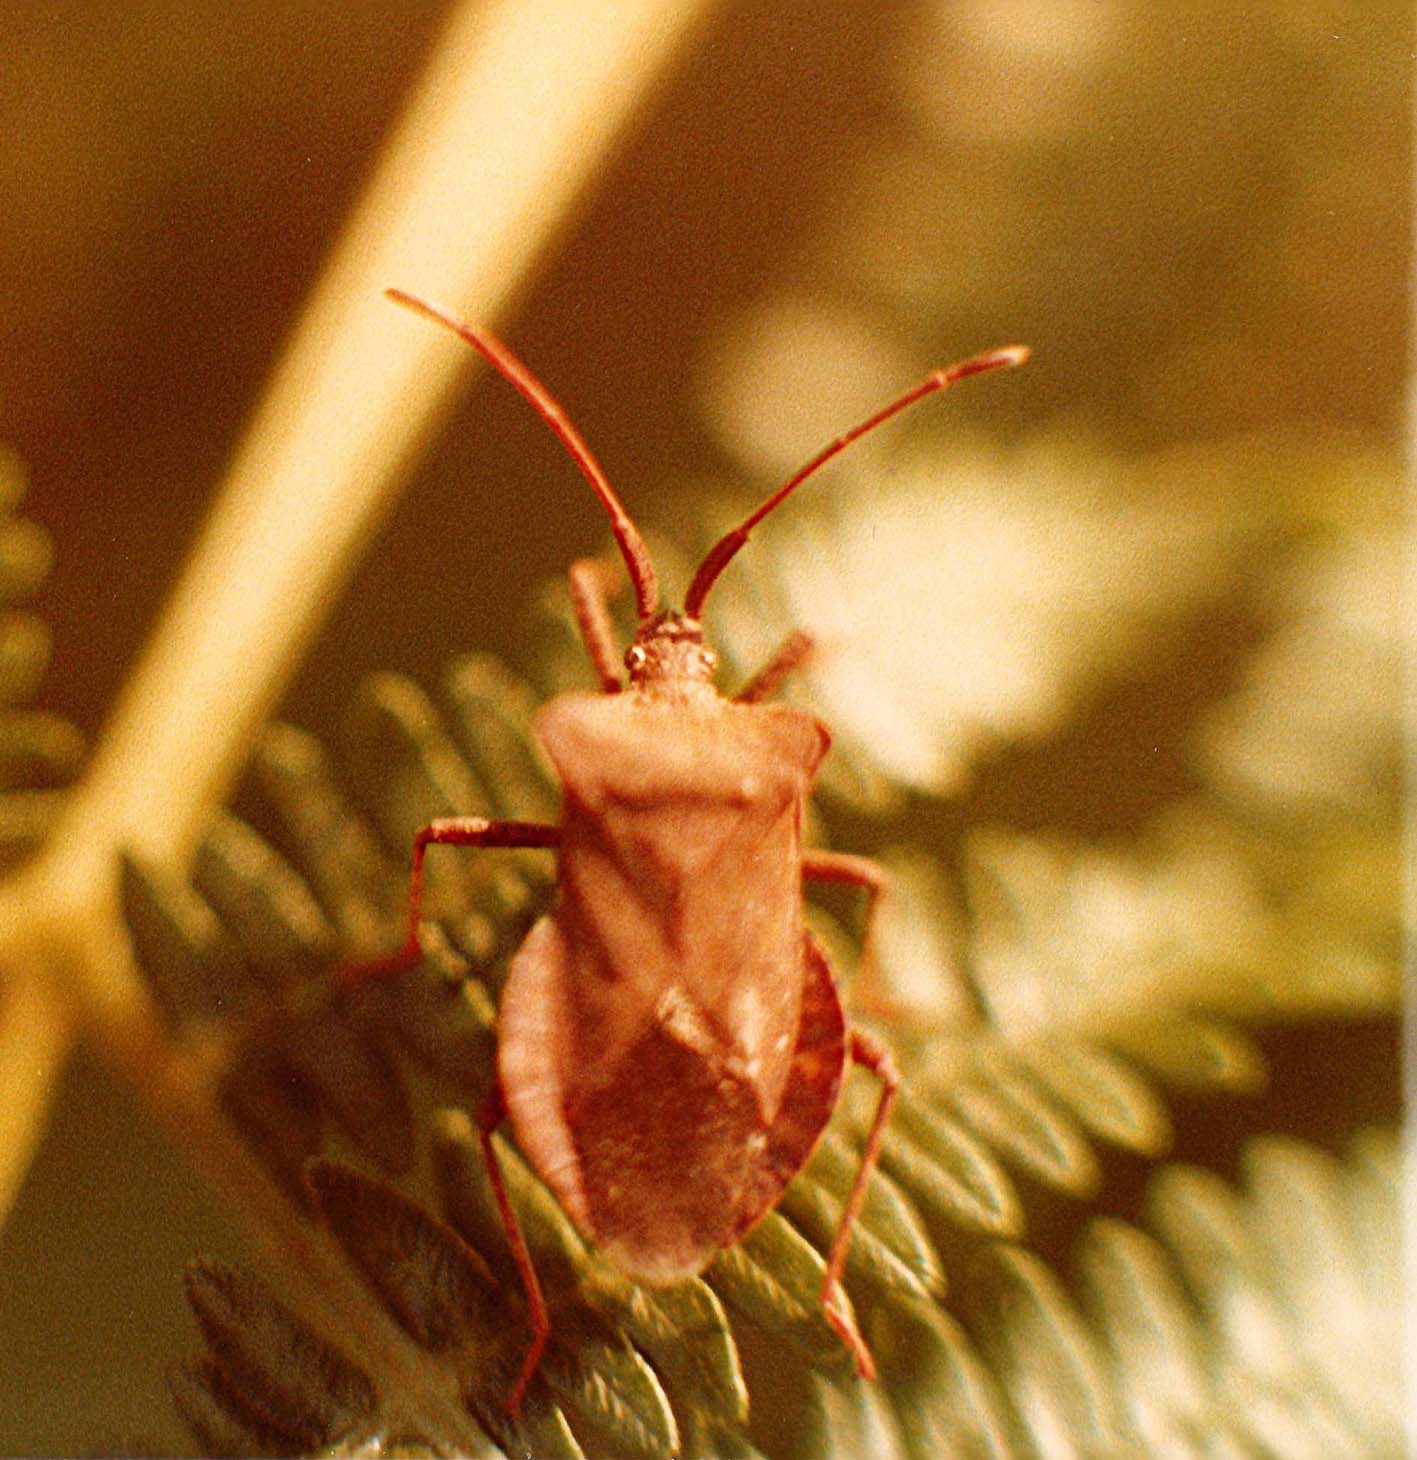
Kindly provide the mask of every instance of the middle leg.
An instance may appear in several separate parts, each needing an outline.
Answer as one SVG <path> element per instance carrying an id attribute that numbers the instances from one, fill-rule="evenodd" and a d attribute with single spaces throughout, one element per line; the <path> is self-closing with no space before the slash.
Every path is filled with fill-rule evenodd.
<path id="1" fill-rule="evenodd" d="M 421 921 L 424 859 L 429 845 L 518 848 L 522 847 L 557 848 L 560 843 L 560 827 L 542 823 L 491 820 L 475 817 L 438 819 L 419 830 L 414 839 L 408 896 L 405 938 L 401 947 L 394 953 L 368 961 L 346 965 L 337 974 L 338 983 L 349 985 L 407 970 L 417 963 L 421 952 L 418 934 Z"/>
<path id="2" fill-rule="evenodd" d="M 874 860 L 858 855 L 809 848 L 802 853 L 802 879 L 862 888 L 867 897 L 857 975 L 852 992 L 852 1003 L 864 1013 L 889 1016 L 893 1011 L 891 1004 L 881 993 L 878 957 L 876 947 L 880 910 L 890 884 L 890 875 Z"/>

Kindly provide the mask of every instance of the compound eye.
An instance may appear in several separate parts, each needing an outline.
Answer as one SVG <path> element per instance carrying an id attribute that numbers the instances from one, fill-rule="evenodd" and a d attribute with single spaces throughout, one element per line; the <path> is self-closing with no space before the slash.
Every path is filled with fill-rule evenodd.
<path id="1" fill-rule="evenodd" d="M 641 645 L 637 643 L 631 645 L 625 653 L 625 666 L 633 673 L 643 668 L 649 658 L 646 649 Z"/>

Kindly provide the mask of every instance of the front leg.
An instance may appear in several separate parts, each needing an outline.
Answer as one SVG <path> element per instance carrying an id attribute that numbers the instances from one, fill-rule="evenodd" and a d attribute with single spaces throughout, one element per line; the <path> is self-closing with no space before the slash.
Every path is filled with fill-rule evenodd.
<path id="1" fill-rule="evenodd" d="M 781 643 L 769 661 L 740 688 L 734 699 L 737 703 L 758 703 L 774 692 L 788 676 L 802 665 L 815 649 L 815 640 L 808 632 L 796 628 Z"/>
<path id="2" fill-rule="evenodd" d="M 336 977 L 339 983 L 348 985 L 406 970 L 416 964 L 421 956 L 418 932 L 421 920 L 424 858 L 429 845 L 517 848 L 532 847 L 556 849 L 560 844 L 560 827 L 542 823 L 488 820 L 483 818 L 465 817 L 436 820 L 418 831 L 414 840 L 409 888 L 406 936 L 403 945 L 394 953 L 373 960 L 344 966 Z"/>
<path id="3" fill-rule="evenodd" d="M 609 598 L 622 586 L 623 581 L 614 565 L 602 559 L 587 558 L 575 561 L 568 571 L 568 585 L 572 608 L 589 657 L 605 692 L 616 693 L 621 690 L 620 661 L 608 607 Z"/>
<path id="4" fill-rule="evenodd" d="M 865 1013 L 889 1016 L 896 1011 L 880 991 L 879 966 L 876 950 L 878 920 L 882 902 L 889 888 L 890 876 L 876 861 L 862 856 L 809 848 L 802 853 L 802 879 L 859 887 L 866 891 L 867 899 L 857 974 L 851 1002 Z"/>

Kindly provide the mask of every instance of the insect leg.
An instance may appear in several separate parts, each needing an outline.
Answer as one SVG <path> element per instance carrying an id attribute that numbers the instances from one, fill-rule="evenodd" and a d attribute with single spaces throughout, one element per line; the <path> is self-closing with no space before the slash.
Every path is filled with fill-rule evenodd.
<path id="1" fill-rule="evenodd" d="M 527 847 L 556 848 L 560 840 L 560 827 L 541 823 L 509 821 L 493 821 L 475 817 L 438 819 L 418 831 L 414 840 L 409 888 L 406 933 L 404 944 L 394 953 L 365 962 L 347 965 L 337 975 L 338 982 L 348 985 L 406 970 L 416 964 L 420 956 L 418 933 L 421 920 L 424 858 L 430 845 L 518 848 Z"/>
<path id="2" fill-rule="evenodd" d="M 608 600 L 623 584 L 613 565 L 602 559 L 588 558 L 575 561 L 568 571 L 568 583 L 571 602 L 583 642 L 603 688 L 609 694 L 621 690 L 620 660 L 608 609 Z"/>
<path id="3" fill-rule="evenodd" d="M 841 1278 L 855 1222 L 866 1197 L 869 1180 L 878 1160 L 886 1126 L 899 1089 L 899 1076 L 889 1050 L 868 1035 L 854 1029 L 849 1032 L 851 1061 L 869 1069 L 881 1081 L 882 1091 L 856 1174 L 829 1251 L 822 1291 L 822 1305 L 828 1320 L 855 1357 L 860 1375 L 871 1380 L 875 1377 L 874 1361 L 855 1325 L 839 1305 Z"/>
<path id="4" fill-rule="evenodd" d="M 520 1412 L 527 1388 L 539 1365 L 550 1331 L 549 1315 L 540 1284 L 517 1217 L 508 1197 L 492 1137 L 493 1133 L 506 1117 L 505 1101 L 499 1083 L 479 1110 L 478 1119 L 480 1142 L 494 1198 L 508 1243 L 524 1287 L 532 1333 L 532 1342 L 507 1402 L 507 1411 L 514 1420 Z"/>
<path id="5" fill-rule="evenodd" d="M 773 693 L 789 675 L 797 669 L 811 654 L 815 646 L 814 638 L 805 631 L 799 629 L 792 631 L 777 649 L 772 658 L 747 681 L 733 698 L 737 703 L 757 703 Z"/>
<path id="6" fill-rule="evenodd" d="M 875 945 L 880 908 L 890 882 L 889 874 L 873 859 L 846 853 L 809 849 L 802 853 L 802 874 L 804 879 L 860 887 L 867 893 L 867 901 L 860 955 L 852 1002 L 865 1013 L 889 1016 L 900 1013 L 881 995 Z"/>

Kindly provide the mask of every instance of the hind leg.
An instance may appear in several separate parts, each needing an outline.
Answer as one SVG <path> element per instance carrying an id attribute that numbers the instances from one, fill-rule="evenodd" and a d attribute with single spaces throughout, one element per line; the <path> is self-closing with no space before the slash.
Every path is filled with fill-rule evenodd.
<path id="1" fill-rule="evenodd" d="M 866 1196 L 871 1174 L 877 1164 L 887 1122 L 899 1090 L 899 1077 L 889 1050 L 861 1031 L 851 1030 L 849 1035 L 850 1059 L 871 1071 L 881 1082 L 881 1093 L 858 1168 L 829 1252 L 822 1290 L 822 1304 L 828 1320 L 856 1359 L 858 1370 L 863 1378 L 874 1379 L 876 1371 L 874 1361 L 859 1332 L 841 1305 L 840 1278 L 845 1264 L 854 1226 Z"/>
<path id="2" fill-rule="evenodd" d="M 508 1414 L 514 1419 L 520 1414 L 527 1389 L 540 1363 L 550 1332 L 550 1319 L 541 1286 L 516 1214 L 505 1187 L 492 1135 L 506 1118 L 506 1107 L 499 1083 L 477 1114 L 481 1148 L 498 1213 L 525 1292 L 532 1331 L 532 1341 L 506 1404 Z"/>
<path id="3" fill-rule="evenodd" d="M 825 1316 L 853 1356 L 862 1377 L 875 1377 L 874 1360 L 845 1307 L 840 1283 L 854 1226 L 864 1201 L 900 1081 L 889 1052 L 867 1034 L 848 1029 L 830 967 L 820 945 L 809 934 L 804 937 L 804 978 L 802 1008 L 787 1089 L 764 1148 L 746 1185 L 737 1237 L 741 1237 L 776 1204 L 785 1186 L 808 1161 L 834 1111 L 849 1060 L 874 1072 L 883 1089 L 861 1158 L 828 1253 L 821 1296 Z"/>

